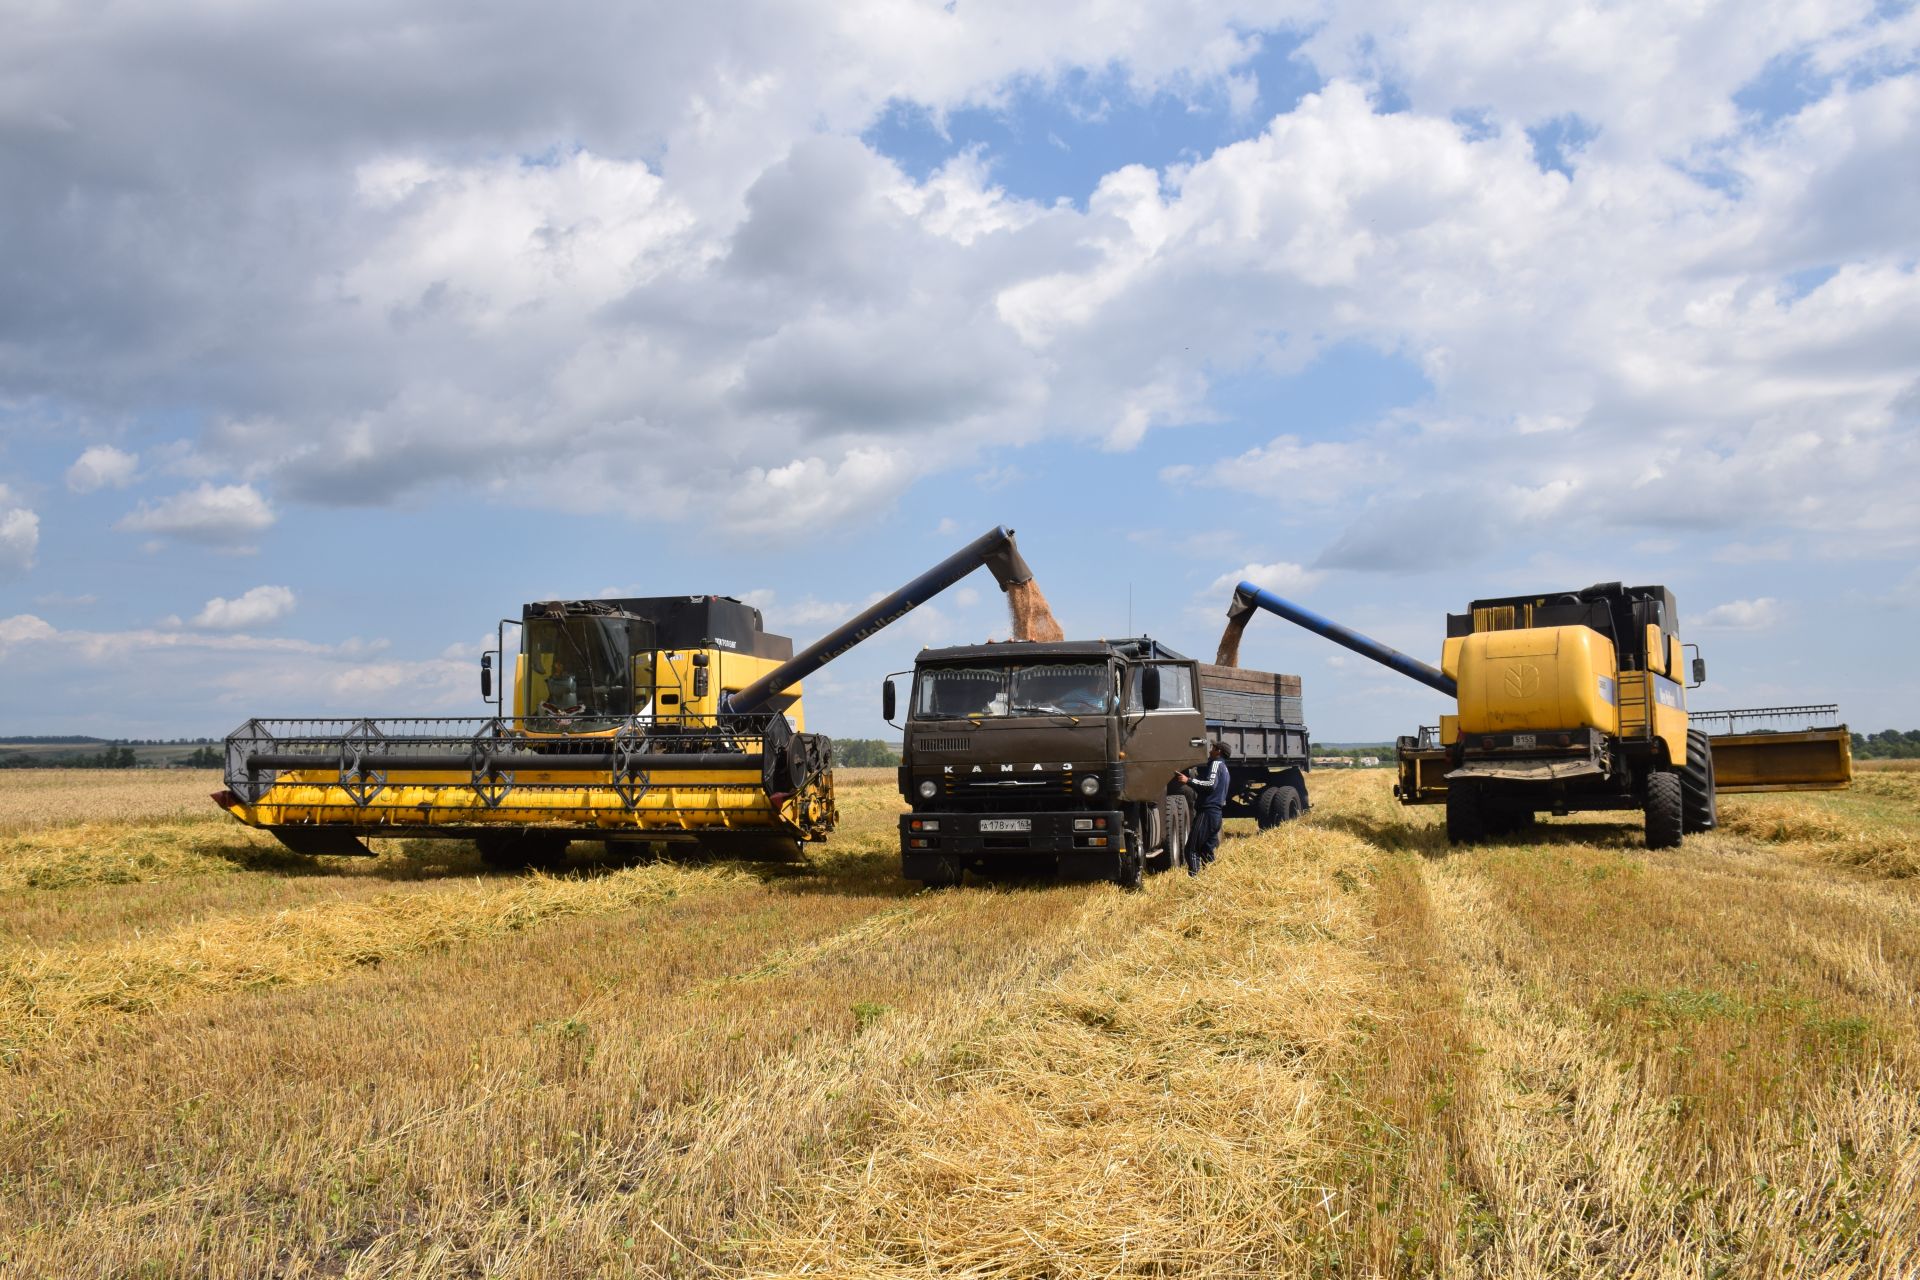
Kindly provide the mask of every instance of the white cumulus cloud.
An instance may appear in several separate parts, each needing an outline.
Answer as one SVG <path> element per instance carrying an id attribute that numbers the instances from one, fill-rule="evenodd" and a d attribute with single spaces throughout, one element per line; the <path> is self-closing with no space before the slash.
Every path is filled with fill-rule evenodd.
<path id="1" fill-rule="evenodd" d="M 1292 562 L 1281 561 L 1267 564 L 1249 563 L 1234 572 L 1222 575 L 1214 580 L 1209 589 L 1210 594 L 1220 597 L 1224 608 L 1224 602 L 1241 581 L 1248 581 L 1261 588 L 1280 594 L 1308 589 L 1322 579 L 1323 573 Z"/>
<path id="2" fill-rule="evenodd" d="M 1749 600 L 1735 600 L 1711 608 L 1701 617 L 1700 626 L 1709 629 L 1751 631 L 1767 629 L 1777 624 L 1785 615 L 1780 600 L 1772 597 L 1760 597 Z"/>
<path id="3" fill-rule="evenodd" d="M 105 488 L 124 488 L 135 479 L 139 460 L 138 454 L 124 451 L 109 445 L 96 445 L 86 449 L 66 472 L 66 485 L 72 492 L 84 494 Z"/>
<path id="4" fill-rule="evenodd" d="M 249 484 L 225 485 L 202 484 L 196 488 L 173 495 L 155 504 L 144 503 L 116 524 L 116 528 L 219 545 L 229 545 L 245 541 L 274 525 L 276 517 L 265 498 Z"/>
<path id="5" fill-rule="evenodd" d="M 266 625 L 290 614 L 296 606 L 295 592 L 285 586 L 263 585 L 251 589 L 234 599 L 214 598 L 209 600 L 193 620 L 194 627 L 211 630 L 239 630 Z"/>
<path id="6" fill-rule="evenodd" d="M 35 512 L 18 503 L 6 486 L 0 484 L 0 579 L 22 575 L 32 568 L 39 540 L 39 517 Z"/>

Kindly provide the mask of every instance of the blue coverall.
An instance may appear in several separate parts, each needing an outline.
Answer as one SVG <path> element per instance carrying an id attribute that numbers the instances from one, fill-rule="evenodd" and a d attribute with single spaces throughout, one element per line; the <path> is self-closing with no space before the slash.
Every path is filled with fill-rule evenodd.
<path id="1" fill-rule="evenodd" d="M 1185 849 L 1185 859 L 1190 875 L 1197 875 L 1200 867 L 1214 861 L 1223 824 L 1223 810 L 1231 785 L 1230 771 L 1223 759 L 1210 759 L 1203 768 L 1189 775 L 1189 783 L 1199 794 L 1199 805 Z"/>

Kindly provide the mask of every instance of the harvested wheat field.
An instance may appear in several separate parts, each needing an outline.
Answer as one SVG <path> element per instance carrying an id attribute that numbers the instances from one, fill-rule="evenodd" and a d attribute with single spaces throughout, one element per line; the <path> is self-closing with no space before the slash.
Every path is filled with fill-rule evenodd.
<path id="1" fill-rule="evenodd" d="M 1920 1261 L 1920 771 L 1869 771 L 1845 794 L 1726 798 L 1722 831 L 1649 855 L 1630 820 L 1550 820 L 1529 836 L 1447 856 L 1432 813 L 1399 809 L 1384 771 L 1322 777 L 1308 818 L 1264 834 L 1236 821 L 1208 876 L 1160 876 L 1134 896 L 1105 885 L 996 885 L 928 895 L 897 879 L 892 771 L 841 771 L 842 831 L 803 868 L 723 862 L 574 862 L 563 876 L 486 874 L 463 846 L 403 842 L 373 861 L 300 858 L 182 798 L 213 780 L 94 775 L 69 791 L 31 774 L 0 776 L 0 1275 L 275 1276 L 1909 1276 Z"/>

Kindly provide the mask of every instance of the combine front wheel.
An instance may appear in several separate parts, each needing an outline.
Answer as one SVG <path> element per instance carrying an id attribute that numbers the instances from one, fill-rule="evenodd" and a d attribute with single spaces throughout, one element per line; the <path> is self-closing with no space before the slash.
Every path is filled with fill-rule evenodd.
<path id="1" fill-rule="evenodd" d="M 1717 824 L 1717 802 L 1710 739 L 1703 730 L 1689 729 L 1687 735 L 1687 763 L 1680 775 L 1683 795 L 1682 828 L 1687 835 L 1712 830 Z"/>
<path id="2" fill-rule="evenodd" d="M 1683 831 L 1683 816 L 1684 802 L 1681 775 L 1665 770 L 1656 770 L 1648 776 L 1645 812 L 1645 845 L 1650 850 L 1674 848 L 1680 844 Z"/>
<path id="3" fill-rule="evenodd" d="M 1471 845 L 1481 842 L 1488 832 L 1483 802 L 1477 787 L 1470 784 L 1454 784 L 1449 787 L 1446 796 L 1446 824 L 1449 843 L 1456 845 Z"/>

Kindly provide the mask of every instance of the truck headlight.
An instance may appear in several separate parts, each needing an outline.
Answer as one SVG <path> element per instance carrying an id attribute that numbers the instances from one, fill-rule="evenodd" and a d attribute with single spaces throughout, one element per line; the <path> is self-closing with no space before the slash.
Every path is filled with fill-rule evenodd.
<path id="1" fill-rule="evenodd" d="M 929 779 L 921 781 L 918 785 L 918 793 L 922 799 L 932 799 L 938 794 L 939 786 L 934 780 Z"/>
<path id="2" fill-rule="evenodd" d="M 1085 797 L 1092 797 L 1098 794 L 1100 787 L 1100 780 L 1097 774 L 1089 774 L 1082 777 L 1078 783 L 1078 790 Z"/>

